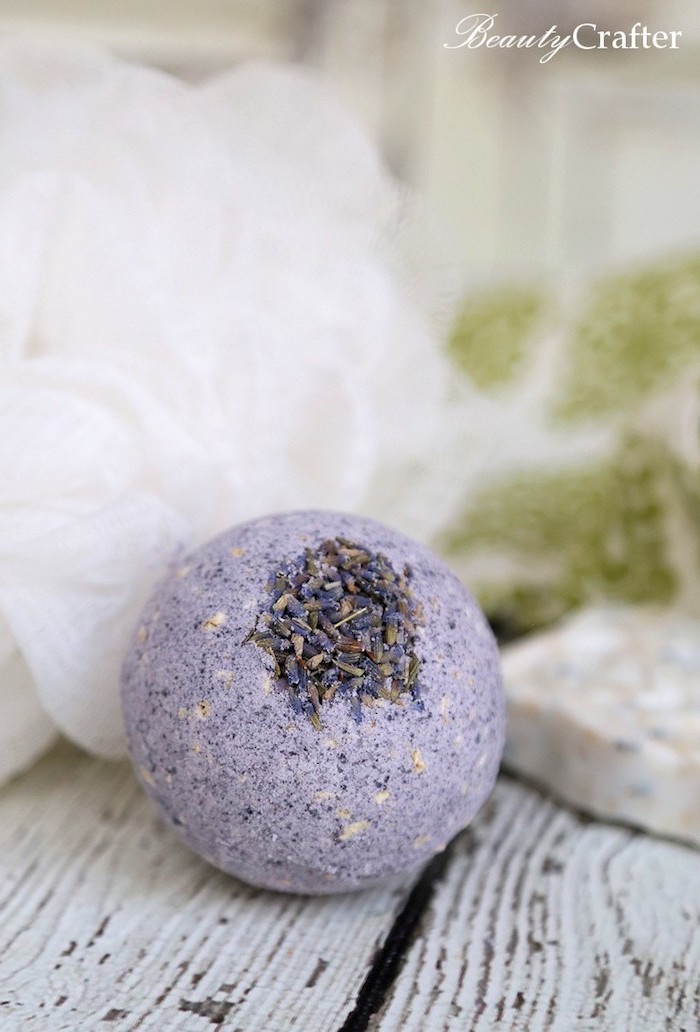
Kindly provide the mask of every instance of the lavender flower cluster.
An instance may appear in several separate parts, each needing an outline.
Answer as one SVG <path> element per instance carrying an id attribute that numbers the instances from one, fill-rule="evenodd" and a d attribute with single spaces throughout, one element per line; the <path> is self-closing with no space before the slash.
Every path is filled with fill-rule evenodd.
<path id="1" fill-rule="evenodd" d="M 418 679 L 420 661 L 416 653 L 416 630 L 422 624 L 423 611 L 410 592 L 411 571 L 407 565 L 398 573 L 384 554 L 375 553 L 342 537 L 324 541 L 316 551 L 309 550 L 275 573 L 268 584 L 269 604 L 246 639 L 273 657 L 276 675 L 288 690 L 294 712 L 306 714 L 316 728 L 321 731 L 321 708 L 336 696 L 349 699 L 355 720 L 363 720 L 363 708 L 375 706 L 379 700 L 423 710 Z"/>

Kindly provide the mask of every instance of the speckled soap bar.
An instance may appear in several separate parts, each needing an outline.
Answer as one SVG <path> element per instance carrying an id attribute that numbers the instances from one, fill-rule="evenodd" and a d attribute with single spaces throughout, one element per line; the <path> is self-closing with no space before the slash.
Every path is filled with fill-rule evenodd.
<path id="1" fill-rule="evenodd" d="M 328 893 L 363 887 L 418 868 L 470 822 L 494 784 L 504 740 L 504 704 L 496 642 L 478 606 L 446 566 L 422 546 L 375 521 L 328 512 L 298 512 L 253 521 L 226 532 L 181 562 L 157 587 L 140 620 L 123 667 L 122 698 L 131 755 L 144 788 L 166 819 L 195 850 L 219 867 L 254 884 L 289 891 Z"/>
<path id="2" fill-rule="evenodd" d="M 618 819 L 656 832 L 700 843 L 700 623 L 690 618 L 664 610 L 620 607 L 587 609 L 558 628 L 505 648 L 503 662 L 508 711 L 508 731 L 505 759 L 509 767 L 541 782 L 565 800 L 600 817 Z"/>

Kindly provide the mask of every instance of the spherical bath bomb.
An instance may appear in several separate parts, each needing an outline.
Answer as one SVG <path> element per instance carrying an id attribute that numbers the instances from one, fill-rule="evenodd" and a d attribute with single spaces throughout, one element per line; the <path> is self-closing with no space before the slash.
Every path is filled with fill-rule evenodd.
<path id="1" fill-rule="evenodd" d="M 258 519 L 227 531 L 188 557 L 159 584 L 141 617 L 123 667 L 122 695 L 130 752 L 145 790 L 165 818 L 193 849 L 218 867 L 257 886 L 314 894 L 339 892 L 372 885 L 394 875 L 415 870 L 471 821 L 493 787 L 504 743 L 504 704 L 497 648 L 486 619 L 456 577 L 427 549 L 376 521 L 329 512 L 309 510 Z"/>

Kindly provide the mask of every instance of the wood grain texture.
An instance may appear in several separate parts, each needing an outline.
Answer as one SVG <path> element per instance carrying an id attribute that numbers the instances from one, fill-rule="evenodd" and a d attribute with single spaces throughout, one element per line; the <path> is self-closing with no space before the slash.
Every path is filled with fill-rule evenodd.
<path id="1" fill-rule="evenodd" d="M 374 890 L 358 895 L 315 900 L 256 891 L 220 874 L 189 852 L 156 818 L 127 766 L 92 760 L 64 746 L 0 793 L 0 1028 L 5 1032 L 28 1028 L 59 1030 L 193 1030 L 221 1026 L 248 1031 L 277 1029 L 334 1030 L 350 1010 L 373 957 L 406 894 L 406 889 Z"/>
<path id="2" fill-rule="evenodd" d="M 383 1030 L 503 1032 L 580 1032 L 591 1030 L 606 1032 L 696 1032 L 700 1027 L 700 854 L 694 850 L 617 827 L 591 822 L 557 806 L 532 789 L 504 777 L 472 830 L 461 837 L 442 884 L 435 894 L 391 996 L 374 1025 Z"/>
<path id="3" fill-rule="evenodd" d="M 352 1011 L 359 989 L 407 896 L 407 886 L 318 901 L 259 892 L 215 872 L 187 851 L 155 818 L 126 765 L 101 763 L 63 745 L 29 773 L 0 792 L 0 1030 L 19 1030 L 196 1030 L 216 1027 L 247 1032 L 334 1032 Z M 382 1032 L 468 1032 L 472 1030 L 694 1032 L 700 1028 L 700 854 L 688 848 L 583 819 L 510 779 L 502 778 L 489 804 L 468 832 L 459 837 L 382 1007 L 369 1026 Z"/>

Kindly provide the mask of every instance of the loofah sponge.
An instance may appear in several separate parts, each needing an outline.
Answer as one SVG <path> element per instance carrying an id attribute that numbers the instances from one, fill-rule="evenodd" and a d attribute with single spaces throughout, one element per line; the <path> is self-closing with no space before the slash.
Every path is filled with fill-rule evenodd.
<path id="1" fill-rule="evenodd" d="M 126 752 L 119 714 L 118 671 L 132 625 L 146 597 L 174 555 L 240 520 L 277 509 L 318 504 L 371 512 L 426 541 L 444 519 L 459 490 L 449 364 L 438 344 L 435 263 L 426 259 L 422 215 L 382 167 L 376 151 L 322 83 L 300 67 L 247 64 L 198 87 L 86 48 L 40 47 L 4 39 L 0 56 L 0 150 L 0 360 L 3 364 L 0 397 L 0 637 L 8 646 L 0 655 L 0 708 L 15 715 L 0 726 L 1 777 L 19 769 L 51 740 L 54 727 L 92 751 L 115 758 Z"/>

